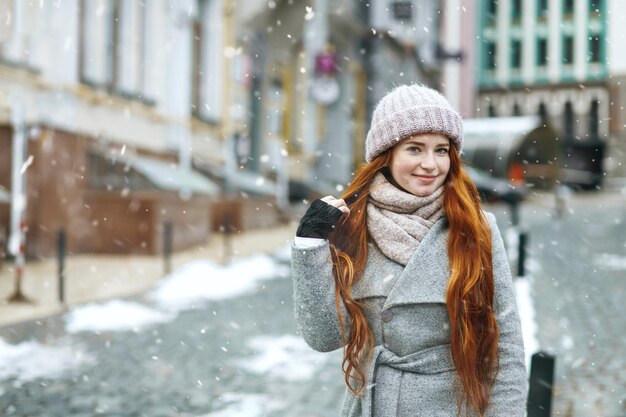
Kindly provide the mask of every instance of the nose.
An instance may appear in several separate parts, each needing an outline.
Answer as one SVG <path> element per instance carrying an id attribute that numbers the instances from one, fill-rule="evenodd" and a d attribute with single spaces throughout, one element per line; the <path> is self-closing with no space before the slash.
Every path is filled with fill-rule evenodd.
<path id="1" fill-rule="evenodd" d="M 435 163 L 434 154 L 431 152 L 426 152 L 422 159 L 421 158 L 420 165 L 425 169 L 430 170 L 434 169 L 436 165 Z"/>

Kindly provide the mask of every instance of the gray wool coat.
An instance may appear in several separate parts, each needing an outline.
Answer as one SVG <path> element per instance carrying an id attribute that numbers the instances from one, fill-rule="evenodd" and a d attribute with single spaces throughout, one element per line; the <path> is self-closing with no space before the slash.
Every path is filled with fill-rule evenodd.
<path id="1" fill-rule="evenodd" d="M 450 325 L 445 298 L 450 271 L 447 253 L 447 221 L 445 217 L 438 220 L 425 236 L 406 267 L 384 256 L 373 242 L 369 244 L 369 254 L 364 275 L 352 288 L 352 296 L 363 303 L 368 323 L 374 334 L 375 342 L 371 361 L 368 365 L 366 389 L 363 397 L 354 397 L 346 387 L 341 413 L 341 417 L 385 417 L 408 416 L 452 417 L 457 415 L 457 403 L 453 385 L 456 373 L 450 350 Z M 486 415 L 490 417 L 511 417 L 524 416 L 527 391 L 527 381 L 521 328 L 512 286 L 512 278 L 502 239 L 493 215 L 486 213 L 492 232 L 493 267 L 495 287 L 495 312 L 500 334 L 498 343 L 500 368 Z M 292 245 L 292 274 L 294 282 L 295 317 L 302 335 L 309 346 L 318 351 L 327 352 L 342 348 L 341 332 L 335 306 L 335 290 L 329 246 L 326 240 L 319 245 L 305 249 Z"/>

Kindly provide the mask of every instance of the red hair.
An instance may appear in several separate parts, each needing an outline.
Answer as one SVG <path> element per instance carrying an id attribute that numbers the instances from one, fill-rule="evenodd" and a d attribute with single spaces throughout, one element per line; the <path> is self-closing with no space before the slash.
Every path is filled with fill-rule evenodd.
<path id="1" fill-rule="evenodd" d="M 446 301 L 451 327 L 451 351 L 457 374 L 457 402 L 459 415 L 463 403 L 468 413 L 471 408 L 481 417 L 488 405 L 498 366 L 498 328 L 493 310 L 494 294 L 490 227 L 481 209 L 478 191 L 469 176 L 462 170 L 460 157 L 455 148 L 450 148 L 450 170 L 444 186 L 444 208 L 449 226 L 448 255 L 451 273 L 446 292 Z M 347 385 L 354 395 L 360 395 L 366 383 L 366 365 L 373 349 L 374 339 L 361 305 L 351 295 L 351 286 L 361 278 L 367 261 L 368 251 L 368 238 L 366 208 L 371 182 L 375 175 L 390 164 L 392 152 L 386 151 L 360 169 L 342 197 L 350 209 L 350 216 L 344 221 L 339 223 L 329 237 L 330 241 L 336 292 L 336 306 L 341 327 L 344 350 L 342 367 Z M 350 321 L 350 335 L 345 334 L 345 321 L 340 308 L 340 302 L 344 305 Z"/>

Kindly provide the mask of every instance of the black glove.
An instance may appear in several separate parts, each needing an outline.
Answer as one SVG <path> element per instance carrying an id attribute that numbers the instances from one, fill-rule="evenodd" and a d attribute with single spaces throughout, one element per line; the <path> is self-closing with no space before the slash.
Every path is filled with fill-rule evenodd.
<path id="1" fill-rule="evenodd" d="M 342 216 L 342 211 L 335 207 L 317 198 L 311 205 L 301 220 L 295 236 L 302 237 L 319 238 L 326 239 L 329 233 L 332 229 L 334 225 Z"/>

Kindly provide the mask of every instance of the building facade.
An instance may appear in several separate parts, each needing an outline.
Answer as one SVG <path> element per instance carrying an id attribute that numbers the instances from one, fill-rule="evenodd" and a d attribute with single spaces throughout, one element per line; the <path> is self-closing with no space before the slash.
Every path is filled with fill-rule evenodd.
<path id="1" fill-rule="evenodd" d="M 252 68 L 249 132 L 252 144 L 249 169 L 265 171 L 284 169 L 288 174 L 292 197 L 299 194 L 294 190 L 302 185 L 325 194 L 340 194 L 364 158 L 364 143 L 374 106 L 382 96 L 396 85 L 417 82 L 435 86 L 439 80 L 438 60 L 436 56 L 439 24 L 438 1 L 338 0 L 317 0 L 310 2 L 288 0 L 280 2 L 248 2 L 239 14 L 237 41 L 249 55 Z"/>
<path id="2" fill-rule="evenodd" d="M 0 185 L 11 193 L 11 202 L 0 205 L 0 225 L 10 237 L 9 246 L 19 247 L 16 230 L 26 229 L 26 253 L 32 256 L 48 256 L 54 253 L 58 229 L 67 231 L 68 251 L 158 253 L 162 248 L 162 226 L 167 222 L 174 224 L 174 249 L 205 241 L 211 227 L 209 213 L 210 200 L 219 196 L 219 188 L 192 169 L 199 160 L 221 165 L 224 140 L 245 117 L 231 108 L 236 107 L 232 92 L 245 82 L 233 76 L 234 54 L 226 52 L 234 32 L 233 11 L 229 0 L 140 1 L 136 0 L 71 0 L 60 2 L 4 1 L 2 39 L 0 53 Z"/>
<path id="3" fill-rule="evenodd" d="M 624 169 L 626 134 L 623 104 L 626 99 L 624 85 L 626 66 L 623 51 L 626 46 L 623 18 L 626 6 L 623 2 L 608 0 L 484 0 L 479 2 L 476 16 L 478 46 L 477 51 L 477 95 L 476 114 L 480 117 L 538 115 L 556 129 L 563 144 L 563 161 L 564 173 L 578 171 L 576 182 L 598 185 L 607 177 L 625 177 Z M 585 178 L 580 177 L 581 171 L 594 172 Z"/>
<path id="4" fill-rule="evenodd" d="M 49 1 L 3 0 L 7 17 L 0 29 L 0 184 L 10 203 L 0 202 L 0 223 L 15 248 L 20 223 L 27 223 L 26 249 L 32 257 L 53 254 L 57 230 L 66 229 L 70 252 L 102 251 L 150 253 L 161 251 L 163 222 L 174 223 L 174 248 L 179 248 L 200 241 L 219 220 L 212 214 L 202 214 L 215 205 L 220 213 L 236 213 L 235 226 L 270 223 L 295 200 L 316 194 L 340 194 L 363 159 L 365 138 L 374 104 L 396 84 L 418 82 L 438 87 L 439 75 L 437 52 L 440 17 L 438 1 L 386 0 L 243 1 L 239 0 L 83 0 Z M 239 206 L 214 202 L 239 198 Z M 265 207 L 275 213 L 264 217 L 261 213 Z"/>

